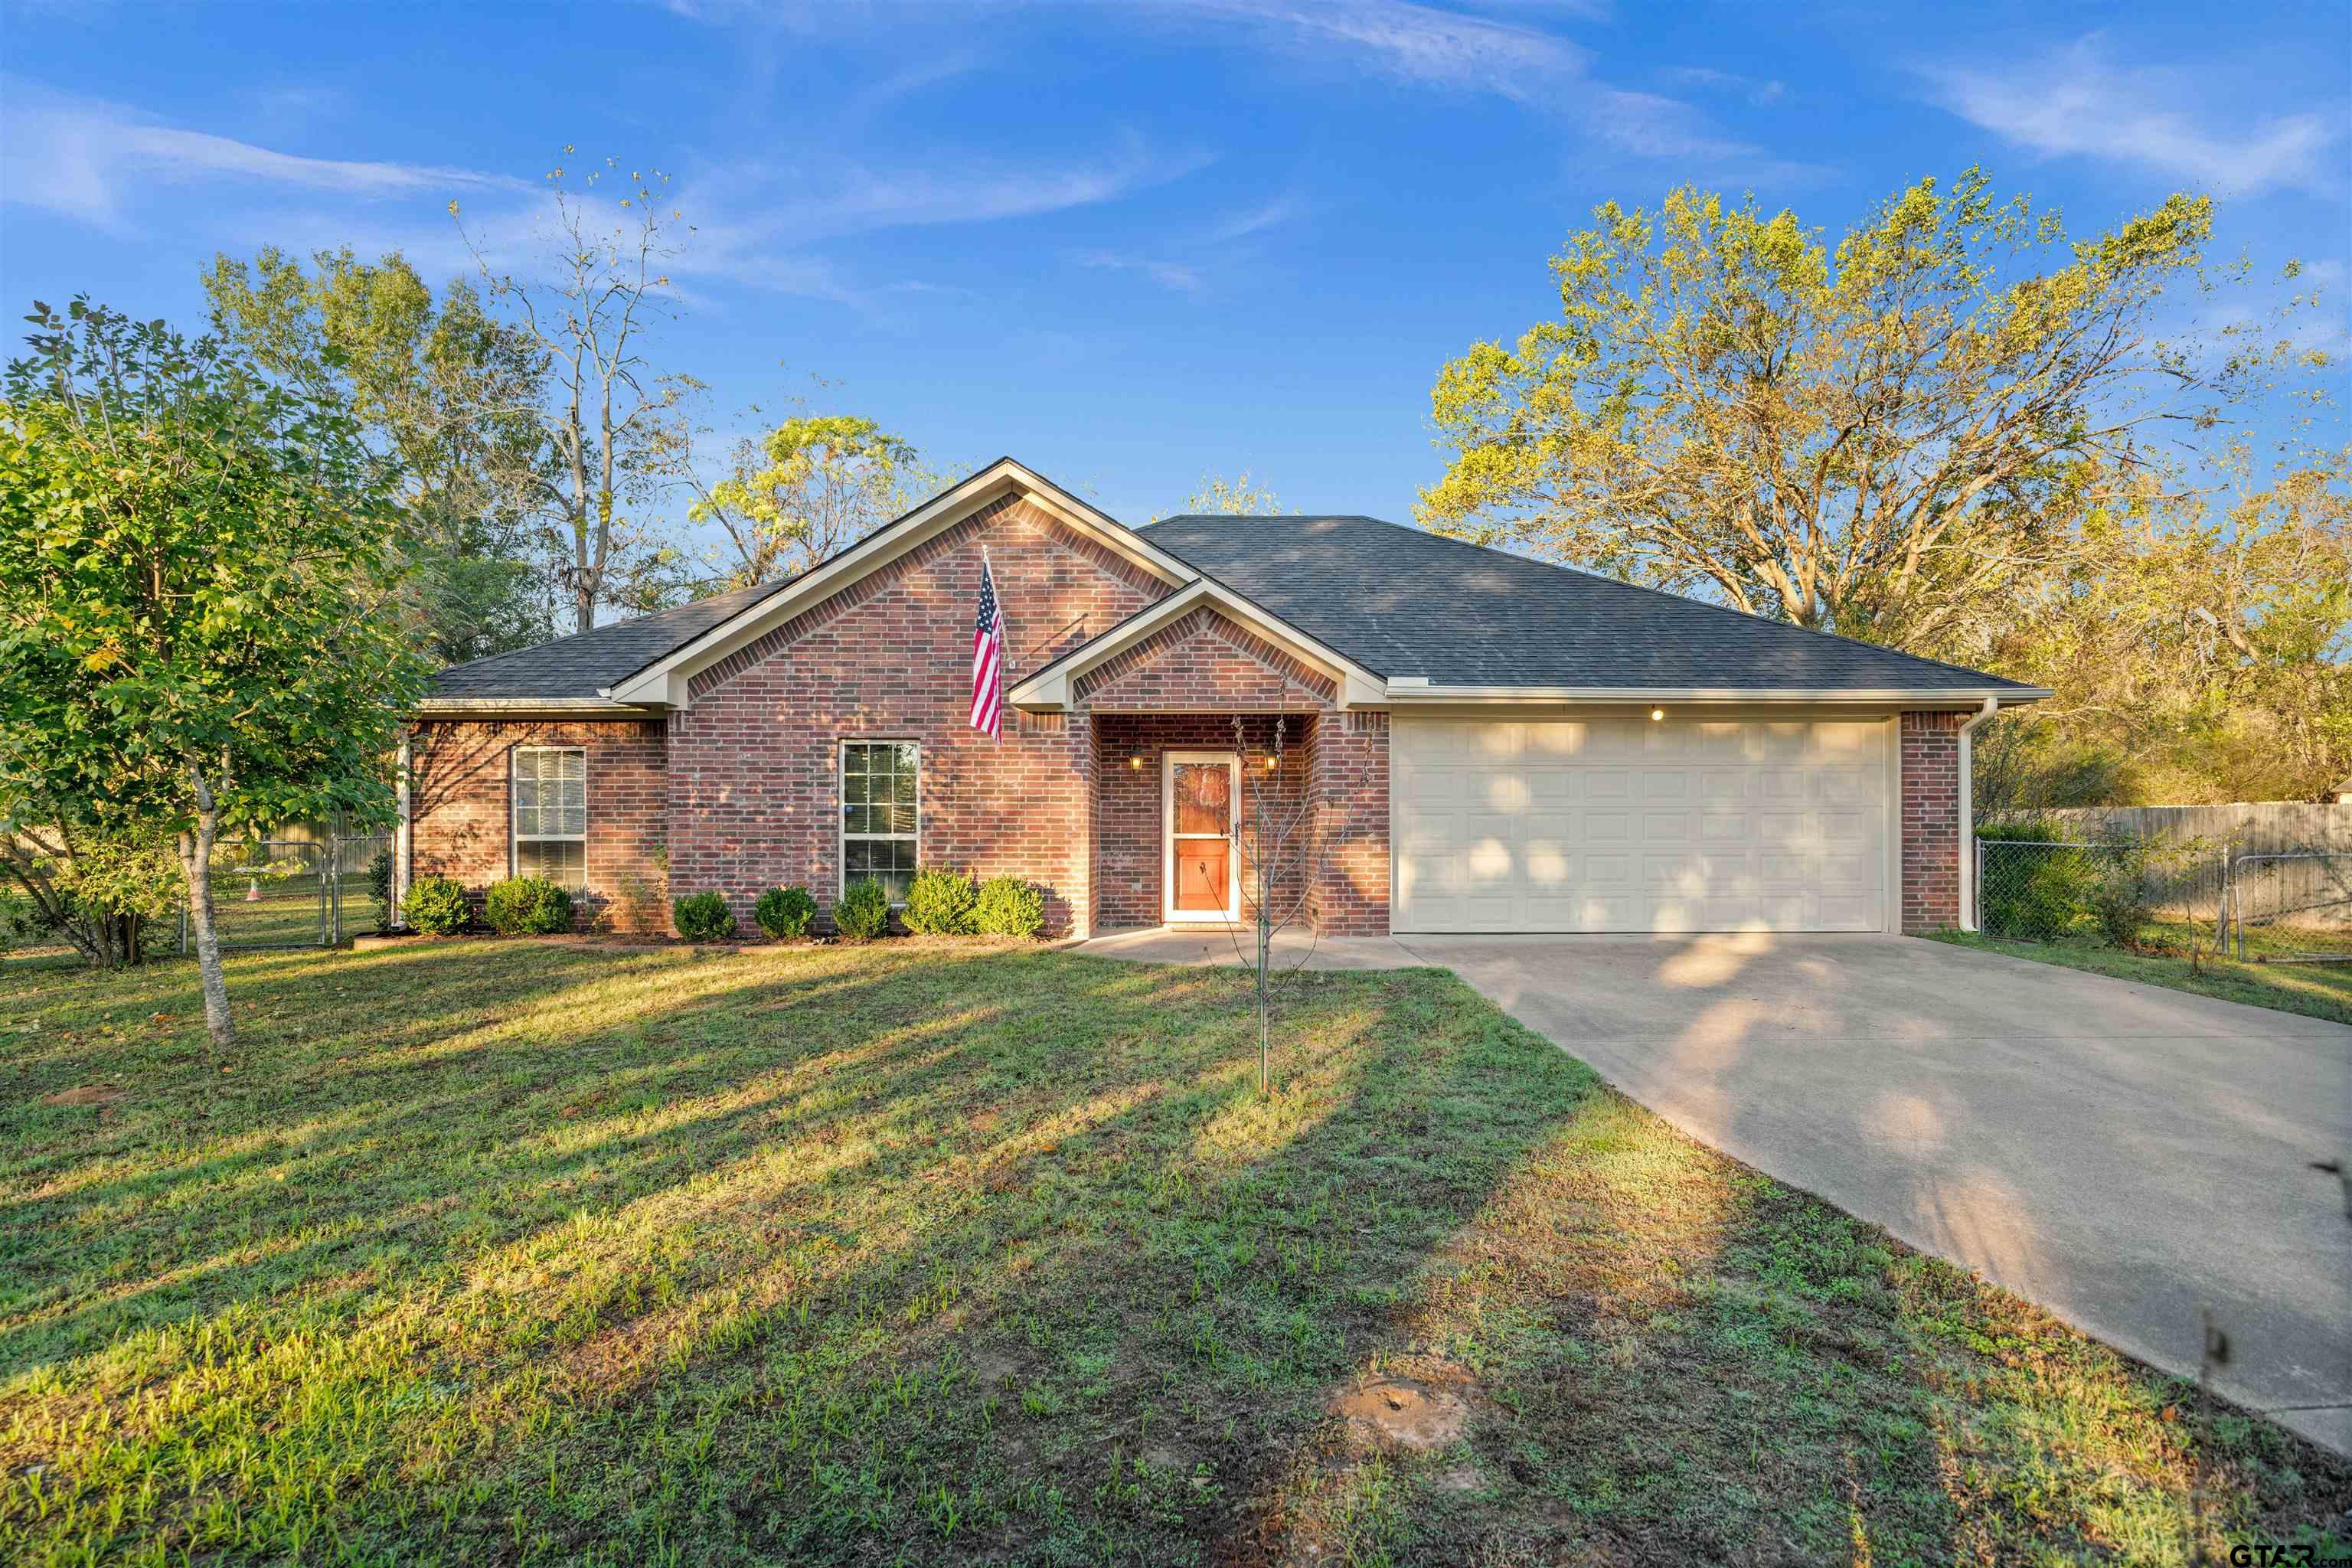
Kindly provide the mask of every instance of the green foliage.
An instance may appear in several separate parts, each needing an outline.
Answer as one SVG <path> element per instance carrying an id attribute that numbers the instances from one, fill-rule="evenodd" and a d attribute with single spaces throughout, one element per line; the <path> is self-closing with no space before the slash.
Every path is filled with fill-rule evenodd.
<path id="1" fill-rule="evenodd" d="M 54 937 L 55 924 L 29 897 L 5 886 L 0 886 L 0 952 Z"/>
<path id="2" fill-rule="evenodd" d="M 772 888 L 761 894 L 754 907 L 754 919 L 761 930 L 772 939 L 783 940 L 799 938 L 807 935 L 816 915 L 817 904 L 806 888 L 798 886 Z"/>
<path id="3" fill-rule="evenodd" d="M 673 923 L 679 935 L 691 941 L 705 942 L 728 940 L 734 937 L 738 930 L 736 918 L 724 897 L 719 891 L 707 889 L 680 897 L 673 903 Z"/>
<path id="4" fill-rule="evenodd" d="M 488 889 L 484 903 L 484 921 L 501 935 L 555 934 L 571 931 L 574 905 L 570 892 L 551 881 L 537 878 L 516 878 L 493 883 Z"/>
<path id="5" fill-rule="evenodd" d="M 362 441 L 347 409 L 310 388 L 270 384 L 249 359 L 213 339 L 194 342 L 77 298 L 63 314 L 36 302 L 30 356 L 9 364 L 0 402 L 0 822 L 105 833 L 124 826 L 179 837 L 213 1041 L 227 1045 L 234 1027 L 202 887 L 215 837 L 292 821 L 386 818 L 400 717 L 422 690 L 425 670 L 390 610 L 403 567 L 390 470 Z"/>
<path id="6" fill-rule="evenodd" d="M 438 300 L 413 267 L 396 252 L 373 264 L 359 261 L 349 247 L 313 254 L 310 268 L 275 247 L 263 247 L 250 262 L 218 255 L 203 279 L 215 332 L 247 352 L 269 376 L 313 390 L 348 411 L 372 447 L 399 465 L 403 552 L 411 564 L 400 595 L 404 617 L 431 646 L 439 662 L 461 662 L 541 642 L 552 635 L 548 583 L 534 560 L 531 512 L 550 452 L 532 407 L 542 396 L 547 362 L 525 335 L 489 317 L 478 291 L 462 279 L 449 284 Z"/>
<path id="7" fill-rule="evenodd" d="M 1044 930 L 1045 902 L 1042 889 L 1014 876 L 998 876 L 981 885 L 973 912 L 973 927 L 982 934 L 1033 938 Z"/>
<path id="8" fill-rule="evenodd" d="M 739 557 L 720 586 L 742 585 L 792 574 L 828 557 L 908 508 L 913 488 L 929 483 L 911 446 L 868 418 L 851 416 L 814 416 L 786 419 L 758 442 L 741 441 L 732 452 L 730 474 L 703 492 L 688 510 L 693 521 L 721 523 Z"/>
<path id="9" fill-rule="evenodd" d="M 450 877 L 432 875 L 415 879 L 402 906 L 403 921 L 409 929 L 429 935 L 453 935 L 466 928 L 471 918 L 471 910 L 463 884 Z"/>
<path id="10" fill-rule="evenodd" d="M 370 894 L 377 909 L 376 928 L 379 932 L 388 931 L 393 923 L 393 889 L 394 872 L 394 859 L 391 850 L 380 850 L 370 859 L 367 874 Z"/>
<path id="11" fill-rule="evenodd" d="M 207 795 L 221 830 L 265 829 L 282 821 L 384 817 L 398 714 L 421 691 L 424 671 L 383 606 L 401 571 L 386 477 L 341 409 L 303 391 L 268 384 L 247 360 L 209 339 L 189 343 L 157 323 L 142 326 L 78 299 L 64 315 L 36 306 L 35 357 L 10 364 L 0 421 L 0 662 L 11 674 L 0 687 L 0 793 L 11 817 L 80 815 L 100 801 L 173 832 L 193 825 Z"/>
<path id="12" fill-rule="evenodd" d="M 888 924 L 889 908 L 887 891 L 877 879 L 864 877 L 849 884 L 841 899 L 831 907 L 832 919 L 840 935 L 851 941 L 870 941 L 883 934 Z"/>
<path id="13" fill-rule="evenodd" d="M 2144 845 L 2134 843 L 2098 853 L 2084 903 L 2094 927 L 2107 945 L 2126 948 L 2137 945 L 2141 932 L 2154 915 L 2148 849 Z"/>
<path id="14" fill-rule="evenodd" d="M 919 934 L 969 934 L 972 931 L 977 889 L 971 877 L 959 871 L 936 868 L 920 870 L 912 880 L 901 916 L 909 931 Z"/>

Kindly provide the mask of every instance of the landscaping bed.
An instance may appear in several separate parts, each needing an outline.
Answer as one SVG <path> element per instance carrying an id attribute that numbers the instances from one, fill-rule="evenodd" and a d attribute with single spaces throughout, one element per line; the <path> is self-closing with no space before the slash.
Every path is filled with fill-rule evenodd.
<path id="1" fill-rule="evenodd" d="M 2341 1547 L 2352 1466 L 1676 1134 L 1441 972 L 1299 975 L 1279 1006 L 1276 1096 L 1257 1095 L 1254 999 L 1235 975 L 940 939 L 859 945 L 612 952 L 556 942 L 455 942 L 232 960 L 240 1045 L 225 1059 L 205 1048 L 191 965 L 97 977 L 47 962 L 0 966 L 0 1559 L 625 1563 L 1850 1561 L 2186 1560 L 2245 1541 Z"/>

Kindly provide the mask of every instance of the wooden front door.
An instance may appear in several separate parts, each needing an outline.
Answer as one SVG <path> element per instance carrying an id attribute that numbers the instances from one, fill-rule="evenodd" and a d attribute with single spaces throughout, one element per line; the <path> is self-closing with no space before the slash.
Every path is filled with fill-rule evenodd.
<path id="1" fill-rule="evenodd" d="M 1233 920 L 1238 917 L 1238 885 L 1234 841 L 1240 765 L 1234 753 L 1168 752 L 1163 779 L 1167 838 L 1166 917 L 1170 921 Z"/>

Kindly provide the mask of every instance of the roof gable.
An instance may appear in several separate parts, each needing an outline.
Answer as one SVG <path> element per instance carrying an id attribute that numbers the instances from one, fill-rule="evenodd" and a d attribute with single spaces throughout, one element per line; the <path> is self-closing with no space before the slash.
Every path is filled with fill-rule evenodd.
<path id="1" fill-rule="evenodd" d="M 427 715 L 530 705 L 635 710 L 690 706 L 694 677 L 968 518 L 1013 498 L 1024 499 L 1109 552 L 1172 588 L 1199 575 L 1128 527 L 1008 457 L 995 461 L 833 556 L 793 578 L 756 584 L 667 611 L 442 671 L 419 710 Z"/>
<path id="2" fill-rule="evenodd" d="M 1211 577 L 1196 576 L 1194 580 L 1016 683 L 1005 696 L 1013 707 L 1047 710 L 1070 708 L 1081 699 L 1077 685 L 1090 672 L 1145 645 L 1160 634 L 1181 626 L 1183 637 L 1209 628 L 1186 626 L 1189 617 L 1205 610 L 1264 647 L 1244 649 L 1255 658 L 1291 662 L 1329 683 L 1339 707 L 1383 701 L 1387 690 L 1381 676 Z"/>

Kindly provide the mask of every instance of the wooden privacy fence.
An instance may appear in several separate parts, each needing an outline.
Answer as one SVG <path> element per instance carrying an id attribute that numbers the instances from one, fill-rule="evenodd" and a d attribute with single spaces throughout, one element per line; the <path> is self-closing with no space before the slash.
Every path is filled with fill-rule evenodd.
<path id="1" fill-rule="evenodd" d="M 2078 839 L 2202 840 L 2239 855 L 2352 853 L 2352 804 L 2315 804 L 2294 802 L 2259 802 L 2207 805 L 2070 808 L 2030 814 L 2067 825 Z"/>

